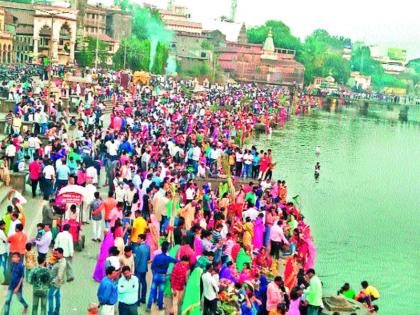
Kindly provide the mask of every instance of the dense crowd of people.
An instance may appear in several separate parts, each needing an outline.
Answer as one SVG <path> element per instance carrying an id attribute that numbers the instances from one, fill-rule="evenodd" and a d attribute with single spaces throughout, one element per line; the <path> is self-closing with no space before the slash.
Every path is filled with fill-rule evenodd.
<path id="1" fill-rule="evenodd" d="M 41 194 L 46 203 L 42 210 L 42 222 L 37 225 L 37 235 L 31 239 L 25 233 L 25 212 L 18 198 L 14 198 L 0 224 L 0 255 L 8 284 L 5 313 L 9 314 L 10 303 L 15 294 L 26 312 L 29 307 L 21 293 L 25 279 L 33 285 L 33 314 L 45 314 L 48 305 L 48 314 L 60 314 L 61 288 L 64 283 L 75 280 L 71 266 L 76 247 L 83 246 L 80 231 L 100 245 L 97 261 L 92 271 L 92 278 L 99 283 L 97 292 L 98 304 L 89 306 L 89 314 L 138 314 L 143 303 L 150 312 L 153 305 L 172 314 L 318 314 L 323 307 L 321 282 L 314 269 L 316 251 L 309 227 L 299 209 L 299 204 L 288 195 L 287 183 L 281 179 L 273 179 L 273 169 L 277 167 L 270 151 L 252 146 L 254 126 L 261 123 L 269 134 L 272 123 L 283 124 L 291 113 L 304 111 L 306 104 L 317 104 L 310 96 L 299 96 L 296 103 L 287 89 L 249 85 L 205 85 L 199 92 L 195 81 L 180 81 L 166 77 L 155 77 L 148 86 L 135 85 L 121 86 L 116 73 L 101 77 L 102 84 L 97 87 L 57 79 L 55 83 L 63 95 L 73 95 L 77 100 L 74 114 L 71 107 L 50 98 L 48 85 L 15 81 L 8 85 L 9 98 L 15 101 L 17 107 L 6 116 L 4 132 L 9 136 L 2 144 L 5 153 L 0 173 L 2 179 L 8 184 L 11 170 L 28 170 L 34 199 Z M 373 313 L 377 309 L 371 302 L 380 297 L 377 290 L 362 283 L 362 292 L 349 298 L 361 300 Z M 76 187 L 83 191 L 83 204 L 69 204 L 60 193 L 63 189 Z M 32 128 L 24 128 L 22 121 L 32 122 Z M 111 103 L 112 110 L 108 118 L 105 112 Z M 340 290 L 340 294 L 349 297 L 346 290 Z"/>

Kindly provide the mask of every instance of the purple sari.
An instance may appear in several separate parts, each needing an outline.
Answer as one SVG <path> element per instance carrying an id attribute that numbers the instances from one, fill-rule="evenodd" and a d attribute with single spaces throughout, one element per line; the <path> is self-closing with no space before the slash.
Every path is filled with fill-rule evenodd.
<path id="1" fill-rule="evenodd" d="M 101 245 L 95 269 L 93 275 L 94 280 L 98 282 L 102 280 L 105 275 L 105 263 L 107 256 L 108 258 L 110 248 L 113 246 L 115 241 L 113 233 L 110 230 L 107 235 L 105 237 Z"/>
<path id="2" fill-rule="evenodd" d="M 233 276 L 232 271 L 228 266 L 224 266 L 221 270 L 219 274 L 219 278 L 222 279 L 227 279 L 234 283 L 238 282 L 237 281 Z"/>

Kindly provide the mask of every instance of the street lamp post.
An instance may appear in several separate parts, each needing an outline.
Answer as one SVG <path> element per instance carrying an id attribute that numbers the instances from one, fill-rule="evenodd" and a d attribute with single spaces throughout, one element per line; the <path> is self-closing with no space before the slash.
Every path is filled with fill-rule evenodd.
<path id="1" fill-rule="evenodd" d="M 98 54 L 99 38 L 99 13 L 96 19 L 96 30 L 97 32 L 96 36 L 96 40 L 95 57 L 95 69 L 97 69 L 98 63 Z"/>

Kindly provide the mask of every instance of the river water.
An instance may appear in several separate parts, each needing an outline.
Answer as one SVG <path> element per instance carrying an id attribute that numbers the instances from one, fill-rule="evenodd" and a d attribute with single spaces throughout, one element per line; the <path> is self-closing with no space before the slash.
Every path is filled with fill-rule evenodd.
<path id="1" fill-rule="evenodd" d="M 299 194 L 302 198 L 302 210 L 312 228 L 318 254 L 315 266 L 327 292 L 335 294 L 344 282 L 349 282 L 357 292 L 360 288 L 360 282 L 365 279 L 380 290 L 381 298 L 377 302 L 381 314 L 420 315 L 420 297 L 419 292 L 420 272 L 420 108 L 410 108 L 409 123 L 402 123 L 395 119 L 398 108 L 371 108 L 368 116 L 361 116 L 357 110 L 344 108 L 341 113 L 332 113 L 319 110 L 307 116 L 292 117 L 282 129 L 275 130 L 270 140 L 263 136 L 255 140 L 258 145 L 273 149 L 274 160 L 278 163 L 275 169 L 274 178 L 286 179 L 290 197 Z M 321 165 L 321 174 L 318 180 L 314 180 L 314 165 L 318 160 Z M 321 149 L 320 157 L 314 155 L 317 144 Z"/>

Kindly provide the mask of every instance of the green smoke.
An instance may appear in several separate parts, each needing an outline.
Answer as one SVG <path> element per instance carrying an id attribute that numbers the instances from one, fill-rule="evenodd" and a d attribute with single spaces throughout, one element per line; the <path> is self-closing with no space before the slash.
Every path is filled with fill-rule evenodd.
<path id="1" fill-rule="evenodd" d="M 147 39 L 150 40 L 150 54 L 149 71 L 151 71 L 154 66 L 158 44 L 162 44 L 168 47 L 172 40 L 173 36 L 173 32 L 166 29 L 165 25 L 161 19 L 158 11 L 153 9 L 143 8 L 137 5 L 133 7 L 133 33 L 141 40 Z"/>

